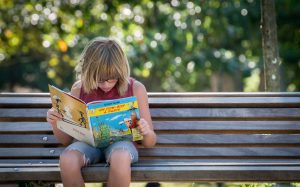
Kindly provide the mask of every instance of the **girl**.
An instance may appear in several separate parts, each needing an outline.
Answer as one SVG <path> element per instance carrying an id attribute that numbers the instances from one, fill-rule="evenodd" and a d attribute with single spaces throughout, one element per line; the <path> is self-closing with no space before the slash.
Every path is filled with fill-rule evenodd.
<path id="1" fill-rule="evenodd" d="M 149 110 L 147 92 L 143 84 L 130 77 L 130 70 L 126 55 L 120 46 L 115 40 L 107 38 L 96 38 L 89 43 L 85 48 L 82 54 L 79 62 L 75 70 L 80 81 L 75 82 L 71 89 L 72 95 L 81 99 L 86 102 L 97 100 L 106 100 L 132 96 L 135 95 L 138 101 L 141 119 L 140 118 L 138 129 L 143 135 L 142 145 L 145 147 L 153 147 L 156 142 L 156 135 L 154 131 Z M 60 156 L 60 165 L 62 181 L 65 187 L 84 186 L 84 181 L 81 172 L 81 168 L 90 164 L 93 164 L 105 159 L 110 165 L 108 177 L 108 186 L 113 186 L 118 187 L 130 185 L 131 175 L 131 163 L 138 162 L 138 153 L 134 143 L 126 141 L 117 142 L 102 149 L 92 147 L 85 143 L 77 141 L 73 141 L 73 138 L 58 129 L 56 125 L 57 121 L 62 119 L 62 115 L 52 108 L 47 111 L 47 121 L 52 125 L 54 134 L 61 143 L 68 146 Z"/>

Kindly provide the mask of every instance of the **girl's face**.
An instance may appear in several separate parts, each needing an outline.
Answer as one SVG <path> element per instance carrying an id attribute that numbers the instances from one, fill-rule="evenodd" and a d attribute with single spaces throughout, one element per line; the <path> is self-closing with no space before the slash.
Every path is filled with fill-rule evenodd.
<path id="1" fill-rule="evenodd" d="M 118 80 L 119 79 L 110 79 L 103 81 L 99 81 L 98 83 L 98 87 L 106 93 L 110 91 L 116 84 Z"/>

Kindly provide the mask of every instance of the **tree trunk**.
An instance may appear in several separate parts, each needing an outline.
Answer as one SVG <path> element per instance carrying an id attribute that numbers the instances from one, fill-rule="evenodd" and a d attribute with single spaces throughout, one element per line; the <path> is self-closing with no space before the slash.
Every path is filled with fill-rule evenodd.
<path id="1" fill-rule="evenodd" d="M 261 0 L 261 18 L 262 40 L 263 56 L 264 64 L 265 86 L 265 91 L 280 91 L 280 70 L 279 72 L 280 64 L 279 55 L 278 51 L 277 34 L 277 29 L 275 9 L 275 5 L 274 0 Z"/>

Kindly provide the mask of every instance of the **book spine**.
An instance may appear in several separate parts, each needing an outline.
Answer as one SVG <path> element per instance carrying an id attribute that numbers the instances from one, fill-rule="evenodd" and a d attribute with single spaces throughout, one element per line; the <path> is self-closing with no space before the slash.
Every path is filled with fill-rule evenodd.
<path id="1" fill-rule="evenodd" d="M 87 119 L 90 132 L 91 138 L 93 141 L 93 145 L 95 148 L 95 140 L 92 127 L 91 124 L 90 118 L 88 110 L 88 107 L 86 107 L 86 111 L 87 117 L 89 119 Z"/>

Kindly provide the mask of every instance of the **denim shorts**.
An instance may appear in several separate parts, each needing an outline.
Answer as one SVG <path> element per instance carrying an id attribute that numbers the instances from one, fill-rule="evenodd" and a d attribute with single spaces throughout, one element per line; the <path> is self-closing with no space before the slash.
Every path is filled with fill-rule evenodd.
<path id="1" fill-rule="evenodd" d="M 84 161 L 85 165 L 93 164 L 98 163 L 102 161 L 106 161 L 108 164 L 109 159 L 111 155 L 114 150 L 119 149 L 128 150 L 129 153 L 131 157 L 131 163 L 137 162 L 138 160 L 138 152 L 133 142 L 127 141 L 122 141 L 116 142 L 112 144 L 105 148 L 96 148 L 89 145 L 83 142 L 77 141 L 66 147 L 65 151 L 68 150 L 76 150 L 83 154 L 84 158 Z"/>

